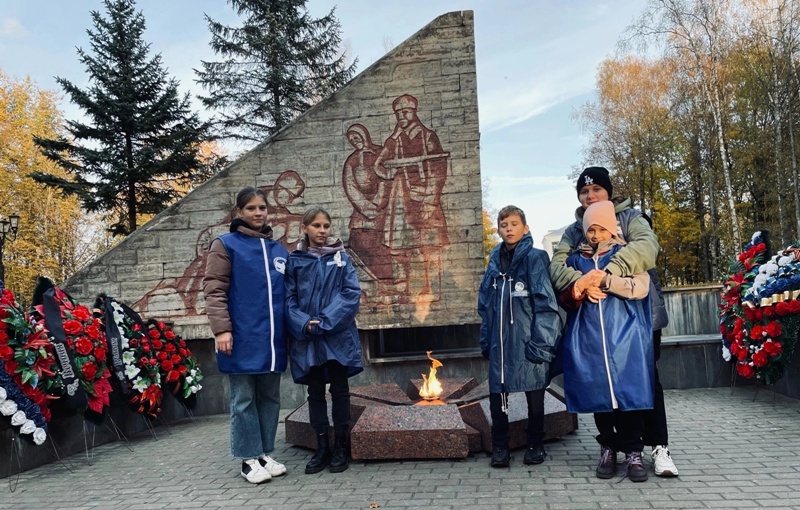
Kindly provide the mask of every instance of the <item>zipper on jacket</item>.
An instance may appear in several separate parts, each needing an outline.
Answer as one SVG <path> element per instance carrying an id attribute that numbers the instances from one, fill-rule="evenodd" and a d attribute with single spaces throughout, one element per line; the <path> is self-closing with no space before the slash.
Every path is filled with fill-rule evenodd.
<path id="1" fill-rule="evenodd" d="M 504 356 L 503 313 L 504 291 L 506 287 L 506 278 L 505 274 L 501 274 L 502 278 L 501 294 L 500 299 L 499 329 L 500 349 L 500 372 L 501 394 L 501 411 L 507 414 L 508 412 L 507 400 L 504 383 L 505 383 L 504 375 Z M 512 300 L 509 296 L 509 302 Z"/>
<path id="2" fill-rule="evenodd" d="M 267 283 L 270 320 L 270 341 L 271 363 L 270 371 L 274 373 L 276 366 L 275 346 L 274 342 L 275 334 L 274 328 L 273 305 L 273 300 L 272 285 L 269 266 L 269 255 L 267 249 L 265 240 L 261 237 L 260 240 L 261 244 Z"/>
<path id="3" fill-rule="evenodd" d="M 618 409 L 618 403 L 615 396 L 615 392 L 610 369 L 610 365 L 608 357 L 608 350 L 603 317 L 602 300 L 601 298 L 598 302 L 601 334 L 604 359 L 608 382 L 613 409 Z M 592 258 L 594 262 L 595 268 L 599 270 L 598 263 L 598 256 L 596 252 Z"/>

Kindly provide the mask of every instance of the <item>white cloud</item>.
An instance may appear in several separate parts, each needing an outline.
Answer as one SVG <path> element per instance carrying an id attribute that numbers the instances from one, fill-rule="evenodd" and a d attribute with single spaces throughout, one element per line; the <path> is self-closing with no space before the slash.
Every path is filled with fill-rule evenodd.
<path id="1" fill-rule="evenodd" d="M 12 39 L 21 38 L 29 34 L 28 32 L 19 20 L 15 18 L 6 18 L 1 20 L 0 21 L 0 39 Z"/>

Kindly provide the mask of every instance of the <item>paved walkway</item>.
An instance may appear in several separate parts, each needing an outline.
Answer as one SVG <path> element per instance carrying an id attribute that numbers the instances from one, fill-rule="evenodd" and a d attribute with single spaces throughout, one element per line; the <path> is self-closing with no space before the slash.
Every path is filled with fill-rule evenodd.
<path id="1" fill-rule="evenodd" d="M 654 477 L 644 483 L 596 479 L 593 472 L 599 449 L 594 440 L 591 416 L 581 416 L 579 432 L 547 444 L 551 457 L 541 466 L 523 466 L 521 450 L 513 452 L 511 468 L 491 469 L 484 453 L 461 461 L 355 462 L 345 473 L 305 475 L 302 469 L 312 453 L 308 450 L 284 444 L 282 423 L 275 457 L 287 465 L 289 474 L 258 486 L 249 484 L 239 476 L 239 465 L 228 457 L 228 416 L 205 417 L 172 425 L 170 435 L 161 426 L 157 441 L 147 434 L 131 439 L 132 453 L 120 441 L 96 448 L 91 466 L 83 454 L 69 457 L 72 472 L 57 462 L 21 474 L 15 492 L 9 492 L 9 479 L 2 480 L 0 508 L 97 508 L 134 509 L 173 508 L 355 509 L 467 509 L 471 510 L 636 508 L 651 509 L 747 508 L 800 509 L 800 403 L 765 390 L 720 388 L 668 391 L 666 396 L 672 439 L 671 450 L 681 475 L 673 480 Z"/>

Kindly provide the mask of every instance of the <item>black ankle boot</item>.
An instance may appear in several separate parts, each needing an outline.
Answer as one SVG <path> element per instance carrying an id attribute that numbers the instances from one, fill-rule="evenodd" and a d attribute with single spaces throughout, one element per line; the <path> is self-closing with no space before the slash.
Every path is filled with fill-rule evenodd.
<path id="1" fill-rule="evenodd" d="M 331 462 L 331 452 L 327 432 L 317 434 L 317 450 L 311 459 L 307 464 L 305 470 L 305 474 L 313 474 L 322 471 Z"/>
<path id="2" fill-rule="evenodd" d="M 332 458 L 330 462 L 330 472 L 334 473 L 343 472 L 349 468 L 348 442 L 347 427 L 336 427 L 335 434 L 335 438 Z"/>

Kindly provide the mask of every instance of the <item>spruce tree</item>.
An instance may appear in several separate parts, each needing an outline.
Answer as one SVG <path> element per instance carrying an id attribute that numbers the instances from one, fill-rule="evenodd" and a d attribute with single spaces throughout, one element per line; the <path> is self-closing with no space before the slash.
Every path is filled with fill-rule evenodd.
<path id="1" fill-rule="evenodd" d="M 46 156 L 72 174 L 72 180 L 38 171 L 31 176 L 38 181 L 78 196 L 87 211 L 105 213 L 113 233 L 123 235 L 136 230 L 138 214 L 157 214 L 180 195 L 181 187 L 206 177 L 211 170 L 198 161 L 199 145 L 207 139 L 208 128 L 190 108 L 190 95 L 179 96 L 177 80 L 168 78 L 159 55 L 149 58 L 150 45 L 144 42 L 145 21 L 141 11 L 135 11 L 135 0 L 105 0 L 106 18 L 96 11 L 91 12 L 94 28 L 88 30 L 92 54 L 78 48 L 79 59 L 89 75 L 89 85 L 83 90 L 64 78 L 56 79 L 71 101 L 83 110 L 88 121 L 66 120 L 67 135 L 56 139 L 36 138 L 35 142 Z"/>
<path id="2" fill-rule="evenodd" d="M 222 137 L 248 142 L 260 142 L 277 131 L 313 105 L 346 83 L 354 74 L 356 61 L 348 65 L 344 54 L 340 53 L 340 25 L 332 9 L 324 18 L 312 19 L 305 6 L 307 0 L 227 0 L 244 21 L 240 27 L 227 26 L 206 17 L 211 35 L 210 47 L 223 59 L 218 62 L 202 62 L 203 70 L 196 70 L 198 81 L 209 93 L 200 97 L 204 105 L 217 112 L 216 125 Z"/>

